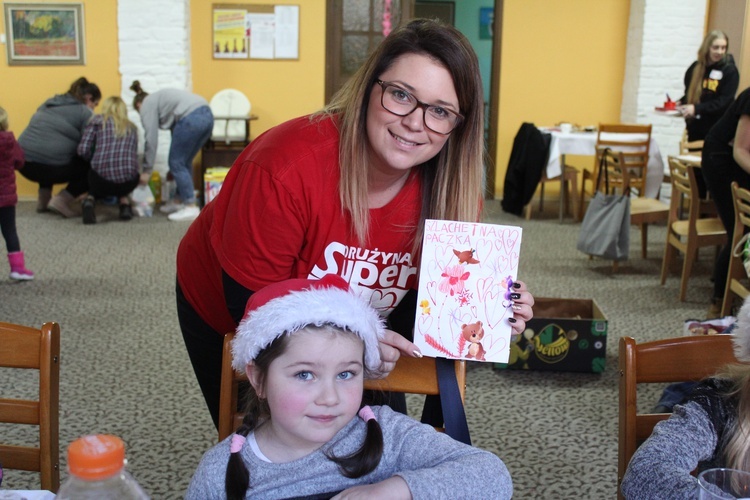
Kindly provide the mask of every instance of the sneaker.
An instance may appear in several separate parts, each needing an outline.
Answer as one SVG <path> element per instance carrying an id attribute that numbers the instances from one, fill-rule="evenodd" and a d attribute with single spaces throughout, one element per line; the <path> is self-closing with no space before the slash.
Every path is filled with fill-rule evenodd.
<path id="1" fill-rule="evenodd" d="M 159 207 L 160 212 L 167 214 L 171 214 L 179 211 L 185 208 L 185 205 L 171 200 Z"/>
<path id="2" fill-rule="evenodd" d="M 82 203 L 82 212 L 83 224 L 96 224 L 95 205 L 94 199 L 90 197 L 86 197 Z"/>
<path id="3" fill-rule="evenodd" d="M 128 221 L 133 218 L 133 214 L 132 207 L 128 204 L 119 204 L 119 219 L 124 221 Z"/>
<path id="4" fill-rule="evenodd" d="M 170 221 L 192 221 L 196 219 L 200 213 L 200 207 L 193 205 L 191 206 L 185 206 L 184 208 L 167 216 Z"/>

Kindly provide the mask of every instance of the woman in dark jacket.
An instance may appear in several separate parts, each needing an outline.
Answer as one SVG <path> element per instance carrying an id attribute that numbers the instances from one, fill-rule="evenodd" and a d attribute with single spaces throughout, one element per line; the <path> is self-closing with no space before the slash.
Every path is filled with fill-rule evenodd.
<path id="1" fill-rule="evenodd" d="M 66 217 L 73 217 L 75 213 L 69 206 L 74 199 L 88 191 L 87 176 L 90 164 L 77 155 L 77 147 L 84 129 L 101 97 L 101 93 L 97 85 L 82 77 L 74 82 L 65 94 L 54 96 L 43 103 L 37 110 L 18 140 L 24 153 L 26 161 L 21 173 L 26 178 L 39 184 L 39 195 L 37 211 L 42 212 L 52 210 Z M 51 192 L 53 184 L 67 183 L 67 187 L 51 199 Z"/>
<path id="2" fill-rule="evenodd" d="M 728 36 L 720 30 L 713 30 L 705 38 L 698 51 L 698 58 L 686 71 L 684 80 L 685 88 L 685 94 L 678 102 L 678 109 L 685 118 L 689 141 L 704 140 L 709 130 L 722 116 L 733 100 L 737 91 L 739 82 L 739 74 L 731 55 L 727 53 L 728 49 Z"/>

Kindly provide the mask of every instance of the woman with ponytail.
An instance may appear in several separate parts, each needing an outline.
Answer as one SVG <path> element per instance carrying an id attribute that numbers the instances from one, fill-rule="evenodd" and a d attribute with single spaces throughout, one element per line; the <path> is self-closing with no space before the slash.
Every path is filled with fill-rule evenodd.
<path id="1" fill-rule="evenodd" d="M 303 498 L 342 498 L 351 494 L 392 499 L 455 497 L 504 499 L 512 497 L 512 484 L 507 468 L 497 456 L 461 443 L 385 406 L 361 406 L 365 377 L 375 375 L 381 364 L 378 344 L 385 327 L 376 310 L 350 289 L 344 278 L 328 274 L 319 280 L 294 279 L 271 284 L 252 295 L 232 346 L 233 368 L 247 373 L 251 388 L 244 421 L 234 434 L 206 452 L 188 488 L 186 499 Z"/>

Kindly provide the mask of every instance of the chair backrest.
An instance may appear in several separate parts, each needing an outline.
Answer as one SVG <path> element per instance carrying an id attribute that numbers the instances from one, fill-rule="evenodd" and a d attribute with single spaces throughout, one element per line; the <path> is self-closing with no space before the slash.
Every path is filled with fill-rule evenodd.
<path id="1" fill-rule="evenodd" d="M 681 138 L 679 146 L 679 155 L 686 155 L 701 156 L 704 143 L 703 140 L 688 141 L 687 134 L 687 130 L 685 129 Z"/>
<path id="2" fill-rule="evenodd" d="M 606 169 L 606 173 L 609 183 L 609 195 L 618 190 L 623 193 L 627 192 L 630 188 L 631 182 L 631 178 L 634 174 L 630 169 L 626 167 L 626 163 L 623 151 L 614 151 L 607 148 L 600 153 L 603 155 L 603 163 Z M 604 192 L 606 187 L 604 173 L 603 171 L 599 183 L 597 190 Z"/>
<path id="3" fill-rule="evenodd" d="M 214 116 L 224 118 L 215 118 L 214 122 L 214 126 L 211 137 L 211 141 L 228 143 L 233 142 L 245 142 L 247 135 L 247 119 L 250 114 L 251 108 L 251 104 L 247 97 L 240 91 L 235 89 L 223 89 L 215 94 L 212 98 L 209 105 Z M 232 117 L 236 119 L 225 119 L 225 117 Z"/>
<path id="4" fill-rule="evenodd" d="M 686 204 L 687 208 L 686 219 L 690 221 L 688 226 L 692 235 L 696 230 L 696 226 L 695 222 L 700 216 L 700 203 L 695 203 L 694 200 L 700 200 L 699 190 L 696 177 L 697 173 L 697 167 L 688 164 L 673 156 L 669 156 L 668 161 L 670 169 L 670 177 L 672 185 L 672 191 L 670 203 L 670 213 L 669 224 L 680 219 Z"/>
<path id="5" fill-rule="evenodd" d="M 407 393 L 411 394 L 440 395 L 438 385 L 437 370 L 434 358 L 414 358 L 403 356 L 398 361 L 395 368 L 385 379 L 371 380 L 365 380 L 365 389 Z M 219 442 L 230 435 L 242 422 L 243 414 L 238 408 L 238 394 L 240 382 L 247 380 L 246 374 L 235 372 L 231 365 L 231 342 L 235 334 L 231 332 L 224 335 L 220 399 L 219 422 Z M 465 401 L 466 371 L 466 361 L 455 361 L 456 377 L 461 398 Z"/>
<path id="6" fill-rule="evenodd" d="M 60 329 L 58 323 L 48 322 L 39 329 L 7 323 L 0 323 L 0 367 L 18 369 L 34 369 L 39 371 L 39 387 L 37 400 L 15 399 L 0 399 L 0 423 L 35 425 L 39 427 L 39 446 L 20 446 L 0 443 L 0 462 L 4 468 L 31 471 L 39 471 L 41 475 L 41 489 L 56 492 L 59 486 L 59 381 L 60 341 Z"/>
<path id="7" fill-rule="evenodd" d="M 597 135 L 595 161 L 595 172 L 598 172 L 598 167 L 601 157 L 602 151 L 607 148 L 622 152 L 622 158 L 630 170 L 631 174 L 630 182 L 632 187 L 638 190 L 642 197 L 644 189 L 650 148 L 652 125 L 628 124 L 599 124 Z"/>
<path id="8" fill-rule="evenodd" d="M 743 299 L 750 295 L 750 290 L 744 286 L 742 280 L 747 277 L 743 262 L 743 257 L 735 255 L 735 250 L 746 233 L 750 232 L 750 191 L 740 187 L 736 182 L 732 182 L 731 186 L 735 213 L 734 224 L 733 237 L 730 248 L 732 249 L 728 271 L 727 280 L 722 308 L 722 316 L 731 314 L 732 303 L 735 295 Z"/>
<path id="9" fill-rule="evenodd" d="M 715 374 L 727 364 L 737 362 L 733 352 L 732 335 L 713 335 L 687 336 L 659 340 L 637 344 L 633 337 L 621 337 L 619 343 L 619 416 L 618 457 L 618 498 L 620 485 L 628 464 L 638 445 L 649 437 L 656 423 L 669 417 L 669 413 L 638 413 L 637 384 L 648 383 L 665 383 L 689 381 L 697 381 Z"/>

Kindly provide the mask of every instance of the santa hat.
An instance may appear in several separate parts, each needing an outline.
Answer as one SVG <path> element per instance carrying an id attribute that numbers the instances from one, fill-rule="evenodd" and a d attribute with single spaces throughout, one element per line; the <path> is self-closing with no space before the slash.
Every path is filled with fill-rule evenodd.
<path id="1" fill-rule="evenodd" d="M 737 317 L 735 328 L 732 332 L 734 336 L 733 340 L 735 357 L 740 361 L 746 362 L 750 363 L 750 297 L 745 299 Z"/>
<path id="2" fill-rule="evenodd" d="M 254 293 L 248 301 L 243 319 L 238 327 L 232 344 L 233 366 L 235 370 L 241 371 L 278 337 L 296 332 L 308 326 L 332 325 L 354 333 L 365 342 L 365 367 L 370 370 L 377 370 L 380 364 L 378 341 L 384 335 L 384 323 L 377 312 L 363 299 L 350 290 L 347 282 L 338 275 L 326 275 L 321 280 L 291 279 L 269 285 Z"/>

